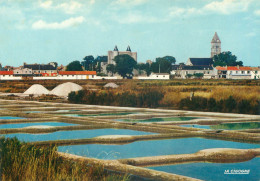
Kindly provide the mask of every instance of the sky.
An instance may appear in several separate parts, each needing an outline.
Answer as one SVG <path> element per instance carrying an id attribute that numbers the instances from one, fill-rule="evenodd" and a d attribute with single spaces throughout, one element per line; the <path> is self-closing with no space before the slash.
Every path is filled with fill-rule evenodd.
<path id="1" fill-rule="evenodd" d="M 66 66 L 70 62 L 76 60 L 81 60 L 88 55 L 92 55 L 95 57 L 99 55 L 107 55 L 107 51 L 112 50 L 117 44 L 119 51 L 125 51 L 129 44 L 133 52 L 137 52 L 138 62 L 154 61 L 156 57 L 162 57 L 167 55 L 175 57 L 178 63 L 187 61 L 189 57 L 210 57 L 211 46 L 210 43 L 215 32 L 217 32 L 222 43 L 222 51 L 230 51 L 247 66 L 260 66 L 260 0 L 0 0 L 0 64 L 5 65 L 21 66 L 24 62 L 31 63 L 46 63 L 55 61 Z"/>

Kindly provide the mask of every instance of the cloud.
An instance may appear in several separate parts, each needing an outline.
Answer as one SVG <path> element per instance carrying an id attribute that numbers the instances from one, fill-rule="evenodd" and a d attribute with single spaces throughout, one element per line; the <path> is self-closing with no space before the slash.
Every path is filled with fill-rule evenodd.
<path id="1" fill-rule="evenodd" d="M 48 10 L 61 10 L 68 14 L 73 14 L 79 10 L 82 6 L 82 4 L 76 1 L 72 1 L 60 3 L 54 4 L 52 0 L 46 0 L 48 1 L 40 2 L 39 5 L 40 7 Z M 91 1 L 90 3 L 96 2 L 92 0 Z"/>
<path id="2" fill-rule="evenodd" d="M 187 8 L 173 7 L 169 8 L 169 16 L 171 17 L 175 17 L 197 15 L 217 14 L 229 15 L 230 14 L 236 13 L 243 12 L 247 11 L 250 4 L 251 3 L 254 1 L 250 0 L 223 0 L 221 1 L 214 1 L 207 4 L 199 8 Z"/>
<path id="3" fill-rule="evenodd" d="M 171 9 L 170 7 L 169 13 L 170 17 L 179 17 L 188 16 L 194 14 L 199 14 L 200 12 L 200 10 L 193 8 L 184 8 L 172 7 Z"/>
<path id="4" fill-rule="evenodd" d="M 256 33 L 255 32 L 251 32 L 245 35 L 247 37 L 252 37 L 256 36 Z"/>
<path id="5" fill-rule="evenodd" d="M 135 6 L 141 5 L 149 1 L 147 0 L 117 0 L 112 3 L 113 5 L 126 6 L 130 7 Z"/>
<path id="6" fill-rule="evenodd" d="M 78 10 L 82 7 L 82 4 L 79 3 L 75 1 L 72 1 L 68 3 L 63 3 L 57 6 L 58 9 L 61 9 L 65 12 L 69 14 L 72 14 Z"/>
<path id="7" fill-rule="evenodd" d="M 161 19 L 159 19 L 159 18 L 148 15 L 142 14 L 141 12 L 137 11 L 132 11 L 120 16 L 116 14 L 111 15 L 113 20 L 117 21 L 119 23 L 124 24 L 141 23 L 152 23 L 161 21 Z"/>
<path id="8" fill-rule="evenodd" d="M 39 2 L 39 6 L 43 8 L 48 9 L 52 7 L 53 2 L 51 0 L 47 0 L 49 1 Z"/>
<path id="9" fill-rule="evenodd" d="M 255 12 L 254 10 L 254 14 L 258 16 L 260 16 L 260 10 L 256 10 Z"/>
<path id="10" fill-rule="evenodd" d="M 32 28 L 35 29 L 65 29 L 71 27 L 75 27 L 84 22 L 85 20 L 86 19 L 82 16 L 74 18 L 70 18 L 59 23 L 57 22 L 48 23 L 42 20 L 37 21 L 32 24 Z"/>
<path id="11" fill-rule="evenodd" d="M 214 13 L 212 12 L 219 14 L 230 14 L 234 13 L 243 12 L 247 11 L 248 9 L 249 4 L 253 1 L 250 0 L 225 0 L 221 1 L 215 1 L 208 4 L 204 6 L 202 10 Z"/>

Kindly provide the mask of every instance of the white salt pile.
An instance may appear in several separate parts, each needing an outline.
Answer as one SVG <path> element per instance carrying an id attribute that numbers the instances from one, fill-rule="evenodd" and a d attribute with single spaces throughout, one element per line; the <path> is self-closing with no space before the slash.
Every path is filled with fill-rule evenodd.
<path id="1" fill-rule="evenodd" d="M 36 95 L 49 94 L 49 90 L 48 90 L 43 86 L 39 84 L 35 84 L 33 85 L 28 89 L 23 93 L 28 95 L 31 94 Z"/>
<path id="2" fill-rule="evenodd" d="M 56 95 L 59 96 L 68 96 L 69 93 L 73 91 L 78 91 L 83 89 L 82 86 L 79 85 L 71 82 L 69 82 L 61 84 L 56 87 L 51 91 L 50 90 L 50 94 Z"/>
<path id="3" fill-rule="evenodd" d="M 117 84 L 113 83 L 108 83 L 103 87 L 108 88 L 118 88 L 119 86 Z"/>

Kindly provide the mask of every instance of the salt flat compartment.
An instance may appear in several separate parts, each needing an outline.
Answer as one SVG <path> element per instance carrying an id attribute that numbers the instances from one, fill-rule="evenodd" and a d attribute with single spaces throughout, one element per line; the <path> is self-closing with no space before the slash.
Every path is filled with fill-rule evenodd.
<path id="1" fill-rule="evenodd" d="M 196 128 L 211 129 L 218 129 L 231 130 L 235 130 L 252 129 L 259 129 L 260 127 L 260 122 L 242 122 L 238 123 L 224 123 L 216 125 L 195 125 L 197 124 L 189 125 L 180 125 L 183 127 L 192 127 Z"/>
<path id="2" fill-rule="evenodd" d="M 130 122 L 161 122 L 176 121 L 187 121 L 199 118 L 197 117 L 166 117 L 162 118 L 157 118 L 141 119 L 115 119 L 115 121 Z"/>
<path id="3" fill-rule="evenodd" d="M 6 116 L 0 116 L 0 119 L 25 119 L 27 118 L 20 117 Z"/>
<path id="4" fill-rule="evenodd" d="M 79 117 L 94 116 L 111 116 L 126 115 L 132 114 L 136 114 L 139 112 L 115 112 L 111 113 L 107 113 L 93 114 L 61 114 L 64 116 Z"/>
<path id="5" fill-rule="evenodd" d="M 97 129 L 93 130 L 82 130 L 64 131 L 60 131 L 51 133 L 43 134 L 34 134 L 20 133 L 10 134 L 6 134 L 5 137 L 14 137 L 16 136 L 19 140 L 29 142 L 43 141 L 54 140 L 76 139 L 91 138 L 104 135 L 143 135 L 156 134 L 154 133 L 138 131 L 123 129 Z"/>
<path id="6" fill-rule="evenodd" d="M 178 139 L 157 140 L 147 141 L 139 141 L 128 144 L 122 145 L 103 145 L 99 144 L 81 145 L 59 146 L 58 151 L 62 152 L 66 152 L 77 155 L 109 160 L 112 159 L 119 159 L 139 157 L 158 156 L 162 155 L 183 154 L 194 153 L 203 149 L 214 148 L 235 148 L 244 149 L 255 148 L 259 148 L 259 145 L 255 144 L 242 143 L 238 142 L 227 141 L 199 138 L 182 138 Z"/>
<path id="7" fill-rule="evenodd" d="M 260 163 L 260 158 L 258 157 L 257 157 L 249 161 L 236 163 L 192 163 L 184 164 L 170 165 L 153 167 L 149 167 L 150 169 L 154 169 L 154 170 L 183 175 L 199 179 L 211 181 L 229 180 L 234 181 L 239 181 L 239 180 L 243 181 L 247 180 L 254 181 L 259 181 L 260 177 L 259 167 Z M 224 174 L 225 170 L 229 170 L 231 173 L 231 170 L 250 170 L 249 174 Z"/>
<path id="8" fill-rule="evenodd" d="M 79 125 L 77 124 L 66 123 L 60 122 L 38 122 L 36 123 L 25 123 L 9 124 L 0 124 L 0 129 L 18 128 L 23 128 L 33 126 L 70 126 Z"/>

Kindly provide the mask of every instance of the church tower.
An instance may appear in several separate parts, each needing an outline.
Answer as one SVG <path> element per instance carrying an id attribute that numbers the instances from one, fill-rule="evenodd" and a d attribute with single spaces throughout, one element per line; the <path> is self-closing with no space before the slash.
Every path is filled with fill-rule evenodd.
<path id="1" fill-rule="evenodd" d="M 221 42 L 219 38 L 217 33 L 215 31 L 215 33 L 212 39 L 211 44 L 211 58 L 215 55 L 220 54 L 221 52 Z"/>

